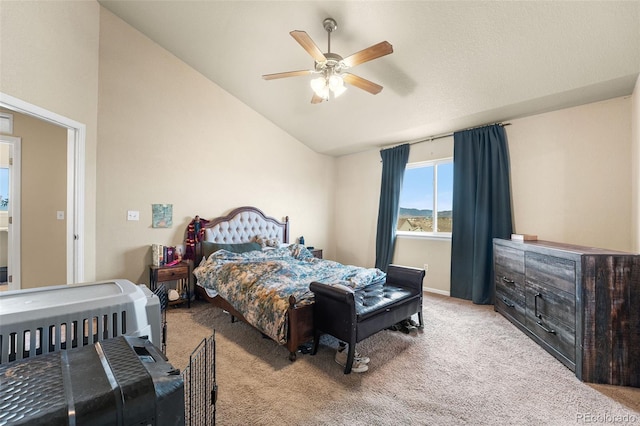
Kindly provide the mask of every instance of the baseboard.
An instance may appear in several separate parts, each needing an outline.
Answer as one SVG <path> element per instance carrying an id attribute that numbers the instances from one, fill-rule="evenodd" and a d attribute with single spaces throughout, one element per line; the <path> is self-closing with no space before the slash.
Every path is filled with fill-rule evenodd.
<path id="1" fill-rule="evenodd" d="M 423 292 L 428 292 L 446 296 L 450 296 L 450 293 L 451 292 L 433 288 L 423 287 Z"/>

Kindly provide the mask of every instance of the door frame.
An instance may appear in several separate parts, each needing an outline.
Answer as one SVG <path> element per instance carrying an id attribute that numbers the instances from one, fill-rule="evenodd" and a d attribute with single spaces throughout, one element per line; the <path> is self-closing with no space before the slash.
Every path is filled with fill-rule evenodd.
<path id="1" fill-rule="evenodd" d="M 66 235 L 67 283 L 84 282 L 84 225 L 85 203 L 84 193 L 85 187 L 85 158 L 86 128 L 85 124 L 76 121 L 9 95 L 0 92 L 0 106 L 8 109 L 43 120 L 62 127 L 67 128 L 67 196 Z"/>
<path id="2" fill-rule="evenodd" d="M 8 224 L 7 243 L 9 249 L 7 255 L 7 274 L 9 278 L 8 285 L 8 290 L 16 290 L 20 289 L 21 271 L 21 238 L 20 234 L 21 228 L 21 215 L 20 211 L 21 205 L 21 194 L 20 190 L 21 186 L 21 138 L 2 134 L 0 137 L 0 143 L 10 145 L 10 169 L 9 180 L 10 184 L 9 188 L 9 208 L 7 213 L 11 220 Z"/>

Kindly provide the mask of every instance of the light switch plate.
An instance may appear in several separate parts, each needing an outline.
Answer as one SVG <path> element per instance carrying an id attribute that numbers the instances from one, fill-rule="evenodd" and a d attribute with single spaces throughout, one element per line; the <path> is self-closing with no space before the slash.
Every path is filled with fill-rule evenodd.
<path id="1" fill-rule="evenodd" d="M 138 221 L 139 219 L 139 211 L 137 211 L 129 210 L 127 213 L 127 220 L 130 221 Z"/>
<path id="2" fill-rule="evenodd" d="M 64 215 L 65 217 L 64 211 L 57 211 L 56 218 L 59 220 L 64 220 Z"/>

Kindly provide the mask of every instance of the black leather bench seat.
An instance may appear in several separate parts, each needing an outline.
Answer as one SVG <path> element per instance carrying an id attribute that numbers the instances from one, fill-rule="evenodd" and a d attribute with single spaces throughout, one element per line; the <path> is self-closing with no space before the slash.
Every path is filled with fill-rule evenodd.
<path id="1" fill-rule="evenodd" d="M 356 314 L 359 322 L 364 320 L 378 313 L 382 310 L 386 310 L 393 309 L 394 305 L 398 303 L 403 303 L 403 300 L 416 295 L 416 292 L 402 287 L 395 286 L 391 284 L 385 284 L 380 286 L 380 290 L 373 293 L 366 291 L 358 291 L 354 293 L 355 300 Z"/>
<path id="2" fill-rule="evenodd" d="M 357 291 L 341 285 L 332 285 L 316 282 L 310 283 L 310 288 L 314 295 L 314 342 L 312 354 L 317 353 L 321 333 L 327 333 L 349 344 L 345 374 L 350 374 L 355 352 L 356 343 L 417 313 L 420 325 L 423 326 L 422 307 L 422 288 L 425 271 L 421 269 L 395 265 L 389 265 L 385 282 L 371 285 Z"/>

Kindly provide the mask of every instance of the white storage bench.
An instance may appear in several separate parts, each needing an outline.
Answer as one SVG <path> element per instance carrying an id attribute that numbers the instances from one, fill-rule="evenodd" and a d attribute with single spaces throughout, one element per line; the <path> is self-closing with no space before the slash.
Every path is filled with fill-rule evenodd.
<path id="1" fill-rule="evenodd" d="M 146 336 L 158 348 L 161 344 L 161 311 L 159 298 L 143 285 L 137 285 L 127 280 L 115 280 L 92 283 L 74 284 L 4 292 L 0 292 L 0 364 L 61 350 L 90 345 L 97 342 L 122 335 L 133 336 Z"/>

